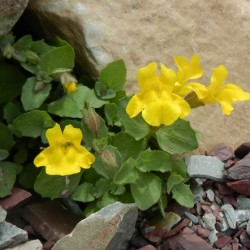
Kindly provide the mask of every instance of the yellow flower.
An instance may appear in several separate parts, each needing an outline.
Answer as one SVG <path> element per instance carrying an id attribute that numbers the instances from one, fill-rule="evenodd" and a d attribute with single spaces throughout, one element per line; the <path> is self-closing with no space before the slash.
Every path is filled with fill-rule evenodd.
<path id="1" fill-rule="evenodd" d="M 141 112 L 144 119 L 147 123 L 153 126 L 158 126 L 162 124 L 168 125 L 171 124 L 179 118 L 184 118 L 188 115 L 190 111 L 190 107 L 188 103 L 181 97 L 173 93 L 172 92 L 174 85 L 176 76 L 174 71 L 161 64 L 161 69 L 160 74 L 161 75 L 157 76 L 157 62 L 153 62 L 145 67 L 141 68 L 138 72 L 138 81 L 140 92 L 132 97 L 129 102 L 126 109 L 128 115 L 132 118 L 136 116 Z"/>
<path id="2" fill-rule="evenodd" d="M 232 83 L 225 84 L 224 82 L 228 74 L 227 68 L 222 65 L 220 65 L 212 71 L 211 82 L 211 84 L 207 87 L 208 93 L 208 94 L 205 98 L 201 99 L 201 100 L 204 104 L 215 103 L 219 102 L 221 106 L 223 114 L 230 115 L 233 110 L 233 107 L 232 102 L 235 101 L 241 101 L 250 100 L 250 93 L 246 92 L 240 87 Z"/>
<path id="3" fill-rule="evenodd" d="M 141 112 L 144 119 L 147 123 L 153 126 L 158 126 L 162 124 L 169 125 L 176 121 L 179 117 L 183 119 L 189 114 L 191 109 L 188 103 L 182 98 L 192 91 L 196 93 L 199 98 L 206 96 L 207 92 L 205 86 L 195 82 L 188 83 L 188 79 L 195 79 L 201 76 L 202 73 L 198 56 L 193 56 L 189 64 L 187 59 L 183 57 L 175 57 L 174 59 L 178 67 L 178 71 L 177 73 L 173 70 L 166 67 L 165 65 L 161 64 L 160 74 L 157 77 L 157 63 L 153 62 L 138 70 L 138 83 L 140 90 L 140 92 L 132 97 L 129 102 L 126 109 L 128 115 L 132 118 L 136 116 Z"/>
<path id="4" fill-rule="evenodd" d="M 72 82 L 68 83 L 64 83 L 63 85 L 64 89 L 67 94 L 72 93 L 77 91 L 76 82 Z"/>
<path id="5" fill-rule="evenodd" d="M 45 166 L 47 175 L 59 175 L 64 176 L 79 173 L 82 168 L 88 169 L 93 162 L 95 161 L 95 157 L 81 145 L 82 136 L 82 132 L 79 128 L 75 128 L 71 125 L 66 126 L 63 133 L 58 123 L 53 128 L 46 130 L 46 136 L 50 146 L 42 151 L 34 160 L 35 167 L 41 167 Z"/>

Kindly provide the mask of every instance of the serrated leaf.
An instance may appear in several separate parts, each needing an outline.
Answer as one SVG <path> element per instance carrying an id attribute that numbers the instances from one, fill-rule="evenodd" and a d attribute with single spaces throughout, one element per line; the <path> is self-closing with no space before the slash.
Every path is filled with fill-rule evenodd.
<path id="1" fill-rule="evenodd" d="M 94 91 L 90 89 L 85 86 L 78 84 L 77 87 L 77 91 L 69 94 L 64 95 L 62 98 L 49 104 L 48 107 L 48 112 L 57 115 L 61 117 L 77 118 L 81 118 L 83 117 L 83 113 L 82 111 L 86 104 L 87 102 L 91 108 L 98 108 L 104 105 L 106 102 L 96 97 Z"/>
<path id="2" fill-rule="evenodd" d="M 116 173 L 113 179 L 113 181 L 115 184 L 126 185 L 124 184 L 136 183 L 136 182 L 139 178 L 139 171 L 136 169 L 137 161 L 130 157 L 128 160 L 123 163 Z"/>
<path id="3" fill-rule="evenodd" d="M 1 137 L 0 144 L 0 149 L 10 150 L 13 146 L 14 146 L 15 142 L 13 138 L 11 130 L 5 125 L 4 124 L 0 122 L 0 139 Z"/>
<path id="4" fill-rule="evenodd" d="M 5 161 L 1 161 L 0 164 L 0 197 L 4 197 L 10 194 L 15 182 L 16 178 L 17 170 L 19 167 L 19 166 L 13 163 Z"/>
<path id="5" fill-rule="evenodd" d="M 13 127 L 21 134 L 19 135 L 36 138 L 42 135 L 43 131 L 48 128 L 53 126 L 54 124 L 53 120 L 51 118 L 47 112 L 38 110 L 34 110 L 27 112 L 16 118 L 13 122 Z"/>
<path id="6" fill-rule="evenodd" d="M 0 92 L 0 104 L 11 101 L 21 94 L 22 87 L 26 79 L 25 75 L 16 67 L 7 63 L 3 62 L 0 62 L 0 73 L 1 77 Z"/>
<path id="7" fill-rule="evenodd" d="M 164 126 L 157 130 L 156 135 L 157 141 L 161 149 L 171 154 L 180 154 L 192 151 L 198 147 L 198 143 L 196 137 L 196 133 L 191 127 L 189 122 L 184 120 L 179 119 L 174 123 L 173 124 L 168 126 Z"/>
<path id="8" fill-rule="evenodd" d="M 24 110 L 27 111 L 39 108 L 41 106 L 48 96 L 51 90 L 51 84 L 49 84 L 40 90 L 36 92 L 35 89 L 35 87 L 37 83 L 36 77 L 30 77 L 32 78 L 28 78 L 24 85 L 22 89 L 21 101 L 23 105 Z"/>
<path id="9" fill-rule="evenodd" d="M 71 200 L 72 199 L 76 201 L 85 202 L 90 202 L 95 200 L 95 189 L 93 184 L 91 183 L 84 182 L 83 184 L 79 185 L 71 196 Z"/>
<path id="10" fill-rule="evenodd" d="M 111 89 L 115 90 L 116 91 L 122 90 L 124 85 L 126 81 L 126 68 L 125 64 L 123 60 L 118 60 L 108 64 L 105 68 L 101 70 L 99 77 L 99 81 L 105 84 Z"/>
<path id="11" fill-rule="evenodd" d="M 193 195 L 190 189 L 189 185 L 182 183 L 179 184 L 174 186 L 172 190 L 173 197 L 180 205 L 191 208 L 194 206 L 194 201 Z"/>
<path id="12" fill-rule="evenodd" d="M 117 147 L 124 161 L 130 157 L 136 159 L 141 151 L 145 149 L 146 145 L 145 141 L 143 140 L 136 141 L 133 137 L 126 133 L 122 132 L 115 134 L 111 139 L 111 144 L 116 147 Z"/>
<path id="13" fill-rule="evenodd" d="M 53 199 L 62 197 L 65 192 L 71 193 L 75 192 L 74 191 L 77 187 L 80 181 L 82 173 L 80 173 L 68 176 L 67 177 L 63 176 L 48 175 L 46 174 L 44 168 L 39 175 L 38 175 L 33 189 L 43 197 L 47 197 Z"/>
<path id="14" fill-rule="evenodd" d="M 123 126 L 124 126 L 125 132 L 132 136 L 136 140 L 140 140 L 145 137 L 150 133 L 150 127 L 144 122 L 143 118 L 139 115 L 133 118 L 130 118 L 127 113 L 126 113 L 124 104 L 118 106 L 118 110 L 121 121 Z"/>
<path id="15" fill-rule="evenodd" d="M 164 172 L 162 173 L 171 171 L 173 166 L 174 162 L 170 157 L 168 153 L 158 150 L 148 150 L 141 152 L 138 158 L 138 162 L 137 167 L 140 171 L 144 172 L 157 171 L 162 172 Z"/>
<path id="16" fill-rule="evenodd" d="M 161 179 L 157 176 L 151 173 L 142 173 L 140 177 L 135 184 L 130 184 L 131 190 L 132 195 L 139 209 L 144 210 L 146 210 L 159 201 L 162 191 L 162 184 Z"/>
<path id="17" fill-rule="evenodd" d="M 169 194 L 174 186 L 179 184 L 183 182 L 184 180 L 184 178 L 180 175 L 174 173 L 174 172 L 168 177 L 167 182 L 167 193 Z"/>

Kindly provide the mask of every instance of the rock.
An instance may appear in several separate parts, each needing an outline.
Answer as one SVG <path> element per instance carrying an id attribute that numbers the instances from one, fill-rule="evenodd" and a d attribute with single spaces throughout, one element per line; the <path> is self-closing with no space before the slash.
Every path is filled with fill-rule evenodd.
<path id="1" fill-rule="evenodd" d="M 240 236 L 240 242 L 241 244 L 249 249 L 250 247 L 250 236 L 245 232 L 247 231 L 243 231 Z"/>
<path id="2" fill-rule="evenodd" d="M 7 212 L 3 209 L 0 207 L 0 223 L 4 221 L 5 221 L 7 214 Z"/>
<path id="3" fill-rule="evenodd" d="M 239 210 L 244 209 L 249 209 L 250 207 L 250 198 L 249 198 L 242 196 L 238 196 L 237 199 L 238 208 Z"/>
<path id="4" fill-rule="evenodd" d="M 26 7 L 29 1 L 30 0 L 9 0 L 1 2 L 0 13 L 0 20 L 1 24 L 0 29 L 0 37 L 5 34 L 11 31 L 11 30 L 22 14 Z"/>
<path id="5" fill-rule="evenodd" d="M 248 180 L 241 180 L 229 182 L 226 183 L 228 187 L 229 187 L 238 193 L 243 195 L 250 196 L 250 179 L 246 179 Z"/>
<path id="6" fill-rule="evenodd" d="M 7 210 L 7 211 L 11 209 L 16 208 L 23 205 L 31 198 L 32 194 L 29 192 L 25 190 L 20 188 L 14 187 L 12 191 L 11 195 L 5 198 L 0 199 L 0 207 L 1 205 L 3 209 Z"/>
<path id="7" fill-rule="evenodd" d="M 221 237 L 220 237 L 215 244 L 215 245 L 217 248 L 221 248 L 229 244 L 230 244 L 231 240 L 231 237 L 225 235 Z"/>
<path id="8" fill-rule="evenodd" d="M 133 237 L 130 242 L 131 245 L 137 248 L 140 248 L 144 246 L 148 245 L 148 241 L 141 235 L 137 235 Z"/>
<path id="9" fill-rule="evenodd" d="M 164 235 L 164 238 L 168 238 L 173 236 L 179 233 L 183 228 L 187 227 L 190 222 L 190 220 L 186 218 L 185 219 L 168 232 Z"/>
<path id="10" fill-rule="evenodd" d="M 43 246 L 39 239 L 35 240 L 32 240 L 25 243 L 24 243 L 12 248 L 8 248 L 4 250 L 43 250 Z"/>
<path id="11" fill-rule="evenodd" d="M 167 212 L 166 214 L 165 212 L 165 217 L 166 218 L 162 219 L 161 225 L 164 229 L 166 233 L 167 232 L 170 231 L 173 227 L 174 226 L 178 223 L 180 222 L 181 218 L 178 214 L 171 212 Z"/>
<path id="12" fill-rule="evenodd" d="M 0 249 L 4 249 L 6 248 L 15 246 L 28 240 L 28 237 L 27 232 L 9 223 L 4 221 L 5 222 L 0 223 Z"/>
<path id="13" fill-rule="evenodd" d="M 210 244 L 213 245 L 218 239 L 217 235 L 218 231 L 215 229 L 211 231 L 208 237 Z"/>
<path id="14" fill-rule="evenodd" d="M 213 150 L 208 153 L 209 156 L 213 156 L 217 157 L 220 161 L 225 162 L 232 158 L 233 158 L 234 155 L 233 154 L 232 149 L 224 144 L 220 144 L 218 145 L 214 148 L 213 149 Z"/>
<path id="15" fill-rule="evenodd" d="M 209 189 L 206 191 L 206 193 L 207 197 L 210 202 L 213 202 L 215 197 L 213 190 Z"/>
<path id="16" fill-rule="evenodd" d="M 214 180 L 219 181 L 223 181 L 224 179 L 223 177 L 224 163 L 215 157 L 210 156 L 196 155 L 191 155 L 193 156 L 186 157 L 185 161 L 186 161 L 187 168 L 187 172 L 190 177 L 203 177 Z"/>
<path id="17" fill-rule="evenodd" d="M 234 166 L 225 171 L 225 176 L 226 174 L 227 178 L 235 180 L 248 179 L 250 179 L 250 152 L 248 157 L 248 155 L 244 158 L 243 159 L 236 162 Z"/>
<path id="18" fill-rule="evenodd" d="M 228 187 L 225 183 L 216 182 L 215 185 L 220 194 L 225 195 L 232 194 L 234 191 Z"/>
<path id="19" fill-rule="evenodd" d="M 246 231 L 249 236 L 250 236 L 250 218 L 247 223 Z"/>
<path id="20" fill-rule="evenodd" d="M 47 202 L 37 203 L 26 206 L 26 212 L 22 215 L 28 222 L 38 233 L 42 235 L 43 238 L 47 240 L 56 241 L 65 235 L 70 233 L 78 222 L 83 218 L 78 216 L 71 213 L 62 206 L 59 202 L 55 201 L 45 201 Z"/>
<path id="21" fill-rule="evenodd" d="M 188 212 L 185 212 L 185 216 L 193 222 L 194 224 L 198 224 L 199 220 L 198 217 Z"/>
<path id="22" fill-rule="evenodd" d="M 204 214 L 202 218 L 202 219 L 204 223 L 205 228 L 209 230 L 214 230 L 215 228 L 216 219 L 214 215 L 211 213 L 207 213 L 209 214 Z"/>
<path id="23" fill-rule="evenodd" d="M 245 209 L 243 210 L 235 210 L 236 220 L 238 222 L 242 222 L 247 221 L 250 217 L 250 211 L 249 209 Z"/>
<path id="24" fill-rule="evenodd" d="M 230 204 L 226 204 L 222 206 L 221 209 L 223 212 L 230 228 L 235 229 L 236 227 L 236 214 L 234 209 L 232 205 Z"/>
<path id="25" fill-rule="evenodd" d="M 198 225 L 197 228 L 197 234 L 203 238 L 208 238 L 210 233 L 210 231 L 209 230 L 202 227 L 203 226 Z"/>
<path id="26" fill-rule="evenodd" d="M 136 220 L 137 220 L 137 207 L 133 204 L 124 204 L 117 202 L 110 205 L 91 215 L 77 224 L 71 234 L 67 235 L 62 238 L 54 245 L 53 250 L 67 250 L 72 249 L 76 250 L 89 249 L 95 249 L 99 250 L 103 249 L 110 250 L 119 249 L 121 250 L 126 249 L 127 242 L 130 240 L 134 232 Z"/>
<path id="27" fill-rule="evenodd" d="M 144 238 L 151 242 L 151 243 L 158 244 L 160 243 L 165 233 L 164 228 L 159 226 L 158 227 L 154 226 L 146 226 L 143 230 L 142 235 L 143 233 Z"/>
<path id="28" fill-rule="evenodd" d="M 155 250 L 157 249 L 153 246 L 151 245 L 147 245 L 143 247 L 137 250 Z"/>
<path id="29" fill-rule="evenodd" d="M 249 91 L 248 79 L 250 78 L 250 73 L 247 67 L 250 63 L 248 42 L 250 37 L 249 17 L 250 13 L 250 3 L 246 0 L 240 2 L 231 0 L 218 2 L 217 0 L 206 1 L 192 0 L 188 1 L 184 0 L 177 1 L 171 0 L 166 5 L 164 0 L 153 2 L 149 0 L 119 1 L 112 0 L 105 2 L 101 1 L 97 2 L 82 0 L 31 0 L 28 6 L 27 17 L 29 24 L 37 24 L 33 29 L 43 31 L 48 37 L 57 36 L 67 40 L 76 50 L 77 64 L 82 71 L 86 71 L 96 78 L 97 72 L 112 60 L 121 58 L 125 60 L 128 70 L 128 81 L 127 88 L 129 92 L 137 91 L 136 76 L 137 69 L 152 61 L 164 62 L 168 67 L 174 67 L 172 60 L 173 55 L 190 56 L 195 53 L 200 54 L 205 74 L 204 83 L 209 81 L 211 69 L 220 64 L 226 64 L 230 73 L 229 82 L 236 82 Z M 249 123 L 250 111 L 250 103 L 236 103 L 234 115 L 228 117 L 221 114 L 219 105 L 210 105 L 192 110 L 189 118 L 194 126 L 202 135 L 199 152 L 203 152 L 209 148 L 213 147 L 222 141 L 233 148 L 237 147 L 241 142 L 250 137 L 250 130 L 244 125 Z"/>
<path id="30" fill-rule="evenodd" d="M 192 231 L 192 230 L 187 227 L 178 235 L 175 236 L 168 239 L 169 245 L 169 249 L 175 249 L 192 250 L 196 249 L 209 250 L 213 249 L 207 242 Z"/>
<path id="31" fill-rule="evenodd" d="M 243 143 L 237 148 L 236 149 L 234 152 L 235 157 L 241 158 L 241 159 L 245 157 L 250 151 L 250 142 L 246 142 L 244 143 Z"/>

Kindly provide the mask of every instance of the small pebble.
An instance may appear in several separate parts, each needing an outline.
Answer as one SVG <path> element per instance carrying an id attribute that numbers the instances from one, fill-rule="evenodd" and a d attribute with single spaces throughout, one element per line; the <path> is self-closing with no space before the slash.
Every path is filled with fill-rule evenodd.
<path id="1" fill-rule="evenodd" d="M 205 214 L 202 218 L 202 219 L 204 223 L 205 228 L 209 230 L 213 230 L 215 229 L 216 217 L 211 213 L 207 213 L 209 214 Z"/>
<path id="2" fill-rule="evenodd" d="M 207 198 L 208 198 L 210 202 L 214 202 L 214 198 L 215 198 L 214 192 L 210 189 L 209 188 L 206 192 Z"/>
<path id="3" fill-rule="evenodd" d="M 199 220 L 198 217 L 188 212 L 185 212 L 185 216 L 193 222 L 194 224 L 198 224 Z"/>

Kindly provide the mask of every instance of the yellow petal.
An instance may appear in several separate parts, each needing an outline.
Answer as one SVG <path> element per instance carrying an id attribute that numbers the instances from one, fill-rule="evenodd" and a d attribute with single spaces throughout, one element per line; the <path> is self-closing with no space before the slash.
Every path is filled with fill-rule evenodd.
<path id="1" fill-rule="evenodd" d="M 79 128 L 75 128 L 71 125 L 66 125 L 68 126 L 65 126 L 63 133 L 64 138 L 70 142 L 71 142 L 75 145 L 80 145 L 82 140 L 82 132 Z"/>
<path id="2" fill-rule="evenodd" d="M 92 154 L 83 147 L 81 146 L 77 146 L 76 148 L 78 153 L 77 154 L 77 161 L 80 167 L 83 168 L 87 169 L 91 167 L 91 165 L 95 160 L 95 158 L 93 154 Z"/>
<path id="3" fill-rule="evenodd" d="M 168 92 L 172 92 L 173 88 L 174 88 L 174 84 L 176 80 L 176 72 L 175 74 L 174 70 L 168 68 L 163 64 L 161 64 L 161 67 L 159 79 L 162 84 L 163 86 L 164 84 L 164 89 L 168 91 Z"/>
<path id="4" fill-rule="evenodd" d="M 211 92 L 215 92 L 215 93 L 219 91 L 221 86 L 224 82 L 227 77 L 228 73 L 228 71 L 226 67 L 222 65 L 219 65 L 217 68 L 213 69 L 211 79 L 211 83 L 208 87 L 208 90 Z"/>
<path id="5" fill-rule="evenodd" d="M 157 72 L 157 64 L 156 62 L 152 62 L 146 66 L 139 69 L 137 74 L 138 82 L 138 83 L 140 90 L 144 91 L 150 88 L 151 88 L 151 80 L 152 78 L 156 78 Z"/>
<path id="6" fill-rule="evenodd" d="M 46 137 L 50 145 L 54 145 L 55 144 L 59 141 L 60 143 L 60 141 L 64 141 L 64 138 L 59 124 L 56 123 L 54 127 L 47 130 L 46 133 Z"/>
<path id="7" fill-rule="evenodd" d="M 199 99 L 202 99 L 206 97 L 208 93 L 208 92 L 207 88 L 203 85 L 199 83 L 191 82 L 192 83 L 188 83 L 179 90 L 176 94 L 180 95 L 181 96 L 185 96 L 189 94 L 190 92 L 194 91 Z"/>
<path id="8" fill-rule="evenodd" d="M 142 110 L 144 106 L 143 97 L 145 96 L 141 93 L 137 94 L 135 94 L 130 100 L 126 108 L 126 111 L 130 117 L 131 118 L 132 118 L 138 115 Z"/>
<path id="9" fill-rule="evenodd" d="M 142 115 L 145 121 L 149 124 L 153 126 L 158 126 L 162 124 L 167 125 L 169 125 L 176 121 L 180 116 L 181 115 L 187 114 L 187 106 L 190 109 L 189 105 L 180 97 L 176 95 L 172 95 L 165 91 L 161 93 L 161 96 L 158 96 L 155 92 L 151 91 L 147 96 L 146 100 L 146 107 L 142 110 Z M 182 108 L 186 109 L 183 112 Z"/>
<path id="10" fill-rule="evenodd" d="M 69 83 L 64 83 L 63 86 L 65 90 L 65 91 L 67 94 L 72 93 L 77 91 L 76 82 L 71 82 Z"/>

